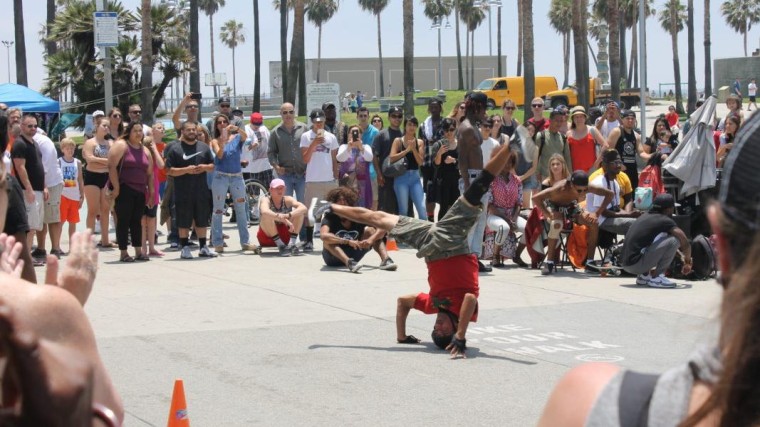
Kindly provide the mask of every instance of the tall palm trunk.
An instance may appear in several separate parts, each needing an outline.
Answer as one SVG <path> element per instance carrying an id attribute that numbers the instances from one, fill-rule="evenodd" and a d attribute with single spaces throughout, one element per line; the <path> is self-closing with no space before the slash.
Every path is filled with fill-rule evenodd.
<path id="1" fill-rule="evenodd" d="M 523 0 L 517 0 L 518 16 L 521 19 L 518 19 L 518 40 L 517 45 L 518 49 L 517 54 L 517 64 L 516 75 L 521 77 L 522 73 L 523 49 L 524 44 L 523 35 L 524 31 L 523 22 L 521 17 L 523 16 L 522 10 L 524 6 L 523 4 Z"/>
<path id="2" fill-rule="evenodd" d="M 497 72 L 498 76 L 502 76 L 503 69 L 502 68 L 502 41 L 501 30 L 502 22 L 501 7 L 497 7 Z"/>
<path id="3" fill-rule="evenodd" d="M 404 39 L 403 43 L 404 65 L 404 108 L 405 114 L 410 115 L 414 114 L 414 102 L 413 98 L 414 92 L 414 75 L 413 77 L 414 66 L 413 62 L 414 58 L 413 20 L 413 0 L 403 0 L 403 35 Z"/>
<path id="4" fill-rule="evenodd" d="M 533 0 L 522 0 L 522 10 L 523 34 L 524 78 L 525 85 L 524 116 L 526 119 L 532 117 L 531 106 L 531 102 L 535 94 L 534 48 L 533 19 Z"/>
<path id="5" fill-rule="evenodd" d="M 631 38 L 632 42 L 631 47 L 631 52 L 628 76 L 628 87 L 638 87 L 638 34 L 637 28 L 639 23 L 635 21 L 631 31 Z"/>
<path id="6" fill-rule="evenodd" d="M 213 13 L 209 17 L 210 39 L 210 60 L 211 70 L 212 74 L 215 73 L 215 53 L 214 36 Z M 216 84 L 213 86 L 214 92 L 214 98 L 219 98 L 218 87 Z"/>
<path id="7" fill-rule="evenodd" d="M 50 36 L 50 29 L 54 23 L 57 9 L 55 0 L 47 0 L 46 4 L 47 8 L 46 25 L 46 36 Z M 46 54 L 48 58 L 49 58 L 57 52 L 57 42 L 48 40 L 45 44 L 46 48 Z M 50 97 L 57 100 L 59 98 L 59 94 L 57 89 L 55 89 L 50 92 Z"/>
<path id="8" fill-rule="evenodd" d="M 301 55 L 303 51 L 304 33 L 304 20 L 305 16 L 304 9 L 304 0 L 296 0 L 294 4 L 294 17 L 293 34 L 291 42 L 290 62 L 288 68 L 288 82 L 289 80 L 288 90 L 285 96 L 285 102 L 295 103 L 299 74 L 299 70 L 301 63 Z M 303 113 L 299 111 L 299 116 Z"/>
<path id="9" fill-rule="evenodd" d="M 475 81 L 474 75 L 475 71 L 474 53 L 475 47 L 474 37 L 475 35 L 474 29 L 471 33 L 470 42 L 471 42 L 470 57 L 470 75 L 469 90 L 473 90 Z"/>
<path id="10" fill-rule="evenodd" d="M 620 100 L 620 59 L 619 32 L 620 30 L 618 16 L 618 0 L 608 0 L 607 18 L 609 33 L 609 56 L 610 68 L 611 90 L 611 95 L 614 100 Z"/>
<path id="11" fill-rule="evenodd" d="M 280 47 L 281 69 L 281 82 L 283 101 L 285 103 L 285 94 L 288 93 L 289 87 L 288 74 L 287 51 L 288 15 L 287 0 L 281 0 L 279 8 L 280 14 Z"/>
<path id="12" fill-rule="evenodd" d="M 233 72 L 233 98 L 237 97 L 236 96 L 236 68 L 235 53 L 235 49 L 233 46 L 232 50 L 232 54 Z"/>
<path id="13" fill-rule="evenodd" d="M 623 84 L 627 84 L 627 59 L 626 50 L 627 52 L 626 36 L 627 30 L 625 24 L 625 12 L 621 9 L 618 14 L 618 20 L 619 36 L 620 40 L 619 47 L 621 82 L 626 82 Z"/>
<path id="14" fill-rule="evenodd" d="M 582 32 L 581 23 L 585 16 L 581 7 L 581 2 L 575 0 L 572 4 L 572 28 L 574 45 L 579 47 L 574 49 L 574 60 L 576 80 L 576 86 L 578 94 L 578 105 L 587 107 L 586 88 L 589 79 L 585 79 L 583 65 L 584 53 L 586 49 L 582 47 L 586 41 Z"/>
<path id="15" fill-rule="evenodd" d="M 457 90 L 464 90 L 464 83 L 463 68 L 461 52 L 461 47 L 459 21 L 459 4 L 455 2 L 455 26 L 456 38 L 457 54 L 458 76 L 458 83 Z"/>
<path id="16" fill-rule="evenodd" d="M 199 51 L 198 14 L 198 0 L 190 0 L 190 48 L 193 58 L 191 63 L 190 80 L 190 91 L 194 93 L 200 93 L 200 82 L 199 59 Z"/>
<path id="17" fill-rule="evenodd" d="M 580 4 L 580 10 L 579 15 L 581 16 L 580 31 L 582 40 L 586 40 L 588 45 L 589 49 L 579 49 L 583 52 L 582 67 L 583 65 L 582 79 L 583 83 L 582 84 L 585 102 L 584 106 L 590 107 L 590 85 L 589 78 L 590 74 L 589 63 L 589 52 L 594 53 L 590 48 L 588 33 L 587 21 L 586 17 L 588 8 L 588 0 L 579 0 Z M 594 62 L 596 63 L 596 58 L 594 58 Z"/>
<path id="18" fill-rule="evenodd" d="M 150 124 L 153 122 L 152 83 L 153 64 L 152 59 L 151 9 L 151 0 L 141 0 L 141 80 L 140 84 L 141 90 L 141 95 L 142 119 L 144 123 Z"/>
<path id="19" fill-rule="evenodd" d="M 470 46 L 470 32 L 468 28 L 466 31 L 466 39 L 465 62 L 465 81 L 468 87 L 469 85 L 469 80 L 470 82 L 469 75 L 470 70 L 469 65 L 469 60 L 470 52 L 469 54 Z"/>
<path id="20" fill-rule="evenodd" d="M 708 96 L 712 95 L 712 80 L 711 57 L 711 37 L 710 14 L 710 0 L 704 0 L 704 38 L 705 84 L 705 96 Z"/>
<path id="21" fill-rule="evenodd" d="M 568 86 L 569 82 L 569 64 L 570 46 L 569 33 L 563 32 L 562 36 L 563 40 L 563 60 L 564 72 L 563 79 L 564 77 L 563 84 L 563 88 Z"/>
<path id="22" fill-rule="evenodd" d="M 317 65 L 316 82 L 318 83 L 320 82 L 321 62 L 321 50 L 322 28 L 322 24 L 318 25 L 318 56 Z"/>
<path id="23" fill-rule="evenodd" d="M 261 82 L 260 73 L 261 67 L 260 48 L 259 15 L 258 0 L 253 0 L 254 22 L 254 82 L 253 105 L 253 111 L 256 112 L 260 111 L 261 99 Z"/>
<path id="24" fill-rule="evenodd" d="M 384 97 L 384 78 L 383 57 L 382 52 L 381 29 L 381 18 L 379 12 L 377 15 L 377 41 L 378 45 L 379 65 L 379 71 L 380 97 Z M 390 92 L 388 95 L 391 96 Z"/>
<path id="25" fill-rule="evenodd" d="M 688 0 L 687 6 L 688 20 L 687 32 L 688 40 L 688 78 L 687 111 L 690 115 L 696 108 L 697 93 L 696 86 L 695 53 L 694 30 L 694 21 L 693 0 Z"/>
<path id="26" fill-rule="evenodd" d="M 671 0 L 669 4 L 670 12 L 670 31 L 673 54 L 674 78 L 675 82 L 676 110 L 678 114 L 684 114 L 685 112 L 682 103 L 681 78 L 680 73 L 680 64 L 678 51 L 677 26 L 677 22 L 676 15 L 677 17 L 676 2 Z"/>
<path id="27" fill-rule="evenodd" d="M 22 4 L 22 0 L 13 0 L 14 12 L 15 47 L 16 75 L 16 81 L 18 85 L 28 86 L 27 73 L 26 51 L 24 29 L 24 21 Z"/>

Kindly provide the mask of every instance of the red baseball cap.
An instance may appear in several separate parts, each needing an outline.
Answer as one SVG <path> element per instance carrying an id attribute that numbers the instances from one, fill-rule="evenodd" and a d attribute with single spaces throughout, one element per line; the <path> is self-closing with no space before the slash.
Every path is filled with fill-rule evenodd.
<path id="1" fill-rule="evenodd" d="M 259 125 L 263 124 L 263 118 L 262 114 L 258 112 L 255 112 L 251 114 L 250 119 L 251 124 L 255 125 Z"/>

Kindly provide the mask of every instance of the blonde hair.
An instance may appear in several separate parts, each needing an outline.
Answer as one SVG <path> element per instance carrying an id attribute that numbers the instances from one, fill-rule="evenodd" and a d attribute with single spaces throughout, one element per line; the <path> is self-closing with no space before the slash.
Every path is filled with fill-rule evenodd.
<path id="1" fill-rule="evenodd" d="M 76 148 L 76 144 L 75 141 L 71 138 L 66 137 L 68 138 L 64 138 L 60 141 L 60 145 L 62 149 L 68 146 Z"/>

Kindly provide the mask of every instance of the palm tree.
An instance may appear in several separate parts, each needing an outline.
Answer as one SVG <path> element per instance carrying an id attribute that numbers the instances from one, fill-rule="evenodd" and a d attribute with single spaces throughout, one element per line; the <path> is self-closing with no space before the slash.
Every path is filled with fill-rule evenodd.
<path id="1" fill-rule="evenodd" d="M 562 37 L 564 72 L 563 88 L 568 86 L 569 74 L 570 40 L 570 34 L 572 29 L 573 15 L 572 0 L 552 0 L 548 16 L 550 24 Z"/>
<path id="2" fill-rule="evenodd" d="M 524 115 L 526 119 L 532 117 L 531 107 L 531 102 L 535 94 L 534 46 L 533 21 L 533 0 L 522 0 L 522 14 L 520 18 L 523 24 L 523 53 L 525 89 Z"/>
<path id="3" fill-rule="evenodd" d="M 469 20 L 468 30 L 470 31 L 470 41 L 471 45 L 470 54 L 470 77 L 469 88 L 472 89 L 475 87 L 475 82 L 474 78 L 475 68 L 474 57 L 475 43 L 474 41 L 475 31 L 484 21 L 486 16 L 484 10 L 487 6 L 475 6 Z"/>
<path id="4" fill-rule="evenodd" d="M 377 24 L 377 39 L 379 63 L 379 91 L 380 97 L 384 97 L 384 85 L 383 62 L 381 34 L 381 20 L 380 15 L 384 9 L 388 6 L 390 0 L 358 0 L 360 6 L 362 10 L 371 12 L 372 14 L 376 16 Z"/>
<path id="5" fill-rule="evenodd" d="M 626 84 L 626 14 L 624 9 L 628 0 L 595 0 L 592 7 L 594 14 L 607 21 L 609 29 L 609 38 L 610 74 L 612 75 L 612 69 L 614 63 L 617 67 L 617 73 L 620 84 Z M 616 24 L 614 34 L 611 20 L 615 19 Z M 615 52 L 613 57 L 613 46 Z M 616 38 L 613 43 L 613 36 Z"/>
<path id="6" fill-rule="evenodd" d="M 572 5 L 571 15 L 573 38 L 575 46 L 584 46 L 583 48 L 574 48 L 574 55 L 576 82 L 576 88 L 578 95 L 578 105 L 588 107 L 587 91 L 588 83 L 587 71 L 588 61 L 585 61 L 586 67 L 584 70 L 584 55 L 587 51 L 585 46 L 588 35 L 584 32 L 585 28 L 582 24 L 585 22 L 584 15 L 585 10 L 582 1 L 574 1 Z"/>
<path id="7" fill-rule="evenodd" d="M 620 29 L 618 17 L 618 0 L 606 0 L 607 14 L 606 14 L 609 30 L 609 57 L 610 67 L 611 95 L 614 100 L 620 100 L 621 69 L 620 58 L 620 43 L 619 35 Z M 598 2 L 603 0 L 596 0 Z"/>
<path id="8" fill-rule="evenodd" d="M 458 90 L 464 90 L 464 80 L 461 50 L 460 32 L 459 25 L 460 18 L 461 0 L 454 0 L 455 20 L 455 29 L 456 37 L 457 55 L 458 77 Z"/>
<path id="9" fill-rule="evenodd" d="M 200 93 L 200 80 L 199 57 L 199 40 L 198 25 L 199 21 L 198 10 L 198 4 L 199 0 L 189 0 L 190 11 L 190 35 L 189 39 L 190 49 L 193 57 L 193 61 L 191 65 L 190 78 L 190 91 L 194 93 Z"/>
<path id="10" fill-rule="evenodd" d="M 737 32 L 743 35 L 744 54 L 748 57 L 747 42 L 747 35 L 753 24 L 760 22 L 760 6 L 756 0 L 727 0 L 721 6 L 721 11 L 728 25 Z"/>
<path id="11" fill-rule="evenodd" d="M 330 20 L 337 10 L 339 0 L 311 0 L 307 12 L 307 18 L 318 27 L 318 50 L 317 73 L 316 80 L 318 84 L 320 82 L 321 54 L 322 24 Z"/>
<path id="12" fill-rule="evenodd" d="M 621 6 L 624 12 L 624 19 L 623 23 L 626 28 L 631 28 L 631 50 L 629 68 L 627 75 L 627 87 L 638 87 L 638 33 L 639 11 L 639 0 L 622 0 Z M 654 0 L 645 0 L 645 20 L 655 14 L 654 4 Z"/>
<path id="13" fill-rule="evenodd" d="M 468 90 L 474 86 L 474 32 L 485 18 L 485 13 L 480 5 L 475 5 L 474 0 L 459 0 L 460 10 L 460 18 L 465 25 L 467 31 L 466 44 L 467 42 L 466 57 L 469 63 L 465 73 Z"/>
<path id="14" fill-rule="evenodd" d="M 259 22 L 259 7 L 258 0 L 253 0 L 253 8 L 254 40 L 254 87 L 252 111 L 256 112 L 260 111 L 261 101 L 261 79 L 260 74 L 261 68 L 260 45 Z"/>
<path id="15" fill-rule="evenodd" d="M 441 51 L 441 44 L 440 29 L 442 25 L 442 18 L 449 15 L 451 12 L 452 4 L 451 0 L 423 0 L 424 8 L 423 12 L 425 16 L 432 20 L 434 24 L 438 24 L 438 54 L 440 59 Z M 442 82 L 442 76 L 439 76 L 439 81 Z M 442 89 L 443 84 L 441 82 L 439 89 Z"/>
<path id="16" fill-rule="evenodd" d="M 55 54 L 57 51 L 57 43 L 53 41 L 48 40 L 48 36 L 50 35 L 50 29 L 55 21 L 55 17 L 57 9 L 55 0 L 47 0 L 46 5 L 47 11 L 45 30 L 44 34 L 46 53 L 48 57 Z M 56 92 L 52 92 L 50 96 L 54 99 L 58 99 L 60 95 Z"/>
<path id="17" fill-rule="evenodd" d="M 275 7 L 280 13 L 280 41 L 281 73 L 282 92 L 283 102 L 285 99 L 285 94 L 288 93 L 289 87 L 288 77 L 287 50 L 288 18 L 288 13 L 287 0 L 274 0 Z"/>
<path id="18" fill-rule="evenodd" d="M 516 75 L 520 77 L 522 73 L 522 69 L 523 51 L 522 53 L 523 45 L 523 24 L 522 19 L 518 19 L 518 37 L 517 46 L 518 50 L 517 55 L 517 66 Z M 517 0 L 517 5 L 518 11 L 517 13 L 518 17 L 522 17 L 523 0 Z"/>
<path id="19" fill-rule="evenodd" d="M 24 29 L 24 21 L 22 4 L 22 0 L 13 0 L 14 14 L 14 27 L 16 75 L 17 84 L 25 86 L 28 86 L 27 73 L 26 51 Z"/>
<path id="20" fill-rule="evenodd" d="M 696 108 L 696 101 L 697 97 L 696 82 L 695 59 L 694 30 L 694 21 L 693 0 L 688 0 L 687 6 L 688 24 L 687 34 L 688 36 L 688 43 L 687 47 L 688 51 L 688 65 L 687 69 L 688 75 L 687 100 L 687 111 L 690 115 Z"/>
<path id="21" fill-rule="evenodd" d="M 711 54 L 711 36 L 710 13 L 710 0 L 704 0 L 704 48 L 705 52 L 704 56 L 705 68 L 705 97 L 712 95 L 712 83 Z"/>
<path id="22" fill-rule="evenodd" d="M 220 39 L 224 44 L 232 50 L 233 72 L 233 97 L 236 96 L 236 73 L 235 50 L 238 45 L 245 42 L 245 36 L 243 27 L 243 23 L 237 21 L 233 19 L 228 21 L 221 27 Z"/>
<path id="23" fill-rule="evenodd" d="M 142 119 L 149 124 L 153 122 L 152 93 L 152 77 L 153 69 L 151 23 L 151 0 L 141 0 L 141 8 L 140 12 L 141 16 L 141 77 L 140 85 L 141 89 L 141 95 Z"/>
<path id="24" fill-rule="evenodd" d="M 675 86 L 676 104 L 676 110 L 680 115 L 685 113 L 682 103 L 680 68 L 680 63 L 678 55 L 678 41 L 677 37 L 678 33 L 684 29 L 684 24 L 686 20 L 686 12 L 684 7 L 679 0 L 669 0 L 666 4 L 667 7 L 660 10 L 658 20 L 664 30 L 670 33 L 673 52 L 673 59 Z"/>
<path id="25" fill-rule="evenodd" d="M 414 63 L 413 13 L 413 0 L 403 0 L 402 6 L 403 14 L 403 31 L 404 39 L 403 43 L 404 61 L 404 110 L 406 115 L 414 115 Z"/>
<path id="26" fill-rule="evenodd" d="M 213 15 L 218 12 L 220 8 L 225 6 L 226 0 L 198 0 L 198 6 L 209 18 L 210 44 L 211 72 L 215 74 L 215 59 L 214 40 L 213 33 L 215 35 L 213 19 Z M 218 88 L 215 84 L 214 89 L 214 98 L 218 97 Z"/>
<path id="27" fill-rule="evenodd" d="M 294 103 L 296 99 L 296 92 L 301 93 L 302 89 L 305 89 L 305 82 L 300 79 L 300 72 L 303 64 L 304 48 L 304 34 L 305 0 L 295 0 L 294 5 L 294 17 L 293 28 L 290 52 L 290 61 L 288 65 L 288 79 L 289 83 L 287 92 L 285 94 L 285 101 Z M 299 99 L 298 110 L 298 115 L 305 115 L 305 99 Z M 298 87 L 295 85 L 298 81 Z"/>

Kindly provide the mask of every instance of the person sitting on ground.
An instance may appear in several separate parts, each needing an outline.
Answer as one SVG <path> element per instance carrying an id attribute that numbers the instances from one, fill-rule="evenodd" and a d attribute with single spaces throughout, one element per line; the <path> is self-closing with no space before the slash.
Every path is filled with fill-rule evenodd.
<path id="1" fill-rule="evenodd" d="M 511 257 L 514 263 L 521 267 L 528 267 L 520 256 L 525 247 L 525 236 L 522 235 L 514 251 L 505 252 L 507 240 L 517 232 L 524 232 L 526 220 L 519 215 L 522 205 L 522 185 L 514 170 L 517 159 L 517 153 L 512 152 L 507 163 L 504 168 L 491 184 L 491 190 L 489 194 L 487 229 L 486 234 L 495 232 L 492 267 L 504 267 L 503 257 Z"/>
<path id="2" fill-rule="evenodd" d="M 493 158 L 486 164 L 484 170 L 470 181 L 470 186 L 440 221 L 433 223 L 423 219 L 402 216 L 332 203 L 324 205 L 317 210 L 316 215 L 321 218 L 323 213 L 330 212 L 352 221 L 365 224 L 388 233 L 392 237 L 417 249 L 417 258 L 425 258 L 428 271 L 429 292 L 398 297 L 396 321 L 397 342 L 405 344 L 415 344 L 421 341 L 415 337 L 406 334 L 406 319 L 413 308 L 428 314 L 438 313 L 432 334 L 433 341 L 438 347 L 448 350 L 453 357 L 464 357 L 466 348 L 466 333 L 469 322 L 477 320 L 479 287 L 478 282 L 478 258 L 472 252 L 466 237 L 480 215 L 482 208 L 481 200 L 488 190 L 493 179 L 506 165 L 510 151 L 500 147 Z"/>
<path id="3" fill-rule="evenodd" d="M 676 284 L 663 275 L 671 265 L 679 247 L 684 259 L 684 266 L 690 269 L 692 264 L 690 243 L 684 232 L 679 228 L 671 217 L 675 209 L 675 203 L 672 195 L 665 193 L 656 196 L 648 213 L 635 220 L 628 231 L 623 249 L 622 264 L 625 271 L 638 275 L 636 281 L 637 285 L 661 288 L 674 288 Z M 688 270 L 683 273 L 688 275 Z"/>
<path id="4" fill-rule="evenodd" d="M 606 188 L 615 194 L 608 205 L 600 205 L 603 201 L 602 197 L 589 192 L 586 196 L 586 210 L 595 212 L 601 210 L 598 220 L 599 228 L 617 235 L 625 235 L 637 218 L 641 215 L 640 211 L 634 209 L 632 193 L 621 195 L 625 203 L 620 205 L 621 189 L 615 177 L 621 172 L 622 162 L 617 150 L 611 149 L 604 152 L 602 158 L 602 166 L 604 173 L 588 183 L 590 187 Z"/>
<path id="5" fill-rule="evenodd" d="M 380 270 L 395 271 L 398 267 L 388 255 L 384 241 L 385 231 L 346 219 L 330 211 L 323 216 L 320 231 L 320 237 L 323 243 L 323 249 L 322 254 L 325 264 L 330 267 L 346 266 L 352 273 L 358 273 L 362 266 L 358 262 L 373 248 L 381 258 Z M 326 199 L 329 203 L 346 206 L 356 206 L 358 199 L 357 193 L 352 189 L 345 187 L 339 187 L 328 192 Z"/>
<path id="6" fill-rule="evenodd" d="M 541 191 L 533 197 L 533 205 L 540 209 L 544 216 L 544 220 L 549 223 L 547 256 L 541 271 L 542 275 L 548 275 L 554 273 L 558 240 L 566 220 L 574 222 L 588 227 L 587 236 L 587 255 L 586 267 L 592 266 L 598 237 L 598 226 L 597 219 L 601 213 L 601 208 L 592 213 L 584 210 L 579 206 L 578 201 L 587 192 L 603 197 L 603 201 L 599 206 L 607 206 L 613 196 L 613 192 L 605 188 L 589 187 L 588 177 L 584 171 L 575 171 L 570 178 L 557 183 L 552 187 Z"/>
<path id="7" fill-rule="evenodd" d="M 719 335 L 711 333 L 685 361 L 658 376 L 644 374 L 603 363 L 586 364 L 573 368 L 558 382 L 545 407 L 539 426 L 613 426 L 625 422 L 635 425 L 642 419 L 657 420 L 657 425 L 702 426 L 756 426 L 760 421 L 757 402 L 759 387 L 757 382 L 749 380 L 758 372 L 760 361 L 757 339 L 760 328 L 760 287 L 756 285 L 760 271 L 760 236 L 758 226 L 760 220 L 757 190 L 760 185 L 757 165 L 760 160 L 760 135 L 757 131 L 760 119 L 759 115 L 749 118 L 747 127 L 739 134 L 735 149 L 727 161 L 717 202 L 708 207 L 707 214 L 715 238 L 720 276 L 719 282 L 723 287 Z M 628 420 L 622 420 L 623 414 L 629 414 Z"/>
<path id="8" fill-rule="evenodd" d="M 303 203 L 299 202 L 293 197 L 284 195 L 286 188 L 285 182 L 278 178 L 271 181 L 269 191 L 269 197 L 261 197 L 259 208 L 261 216 L 257 238 L 261 247 L 277 247 L 281 256 L 298 255 L 298 250 L 296 244 L 297 239 L 303 225 L 308 208 Z"/>

